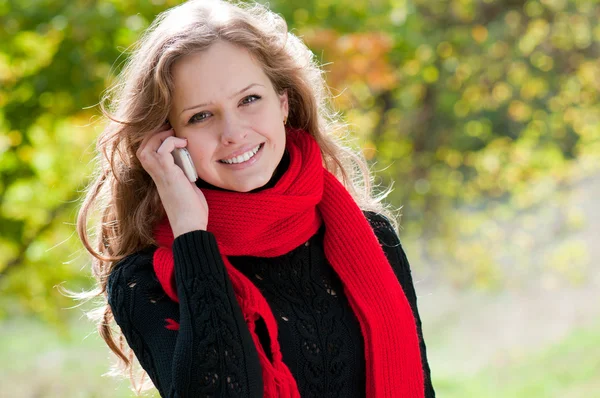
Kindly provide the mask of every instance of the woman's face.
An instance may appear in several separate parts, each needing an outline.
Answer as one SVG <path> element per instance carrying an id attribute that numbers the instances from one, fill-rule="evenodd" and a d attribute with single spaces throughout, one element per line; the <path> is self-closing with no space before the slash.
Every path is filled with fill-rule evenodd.
<path id="1" fill-rule="evenodd" d="M 232 191 L 247 192 L 263 186 L 270 180 L 282 158 L 286 141 L 284 121 L 288 114 L 288 93 L 278 94 L 261 67 L 246 50 L 226 42 L 217 42 L 205 51 L 186 56 L 176 62 L 172 70 L 174 82 L 173 93 L 173 104 L 169 114 L 169 120 L 178 137 L 187 138 L 187 148 L 195 165 L 199 178 L 212 185 Z"/>

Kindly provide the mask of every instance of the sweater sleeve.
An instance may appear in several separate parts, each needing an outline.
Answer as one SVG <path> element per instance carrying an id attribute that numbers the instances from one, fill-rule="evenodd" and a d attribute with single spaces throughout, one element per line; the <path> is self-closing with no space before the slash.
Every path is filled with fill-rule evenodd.
<path id="1" fill-rule="evenodd" d="M 417 298 L 412 278 L 410 266 L 397 234 L 390 223 L 384 216 L 370 212 L 366 212 L 367 217 L 384 251 L 405 294 L 410 305 L 415 318 L 420 347 L 425 384 L 425 398 L 435 398 L 435 392 L 431 381 L 430 368 L 427 359 L 426 347 L 422 332 L 422 326 L 417 305 Z"/>
<path id="2" fill-rule="evenodd" d="M 157 279 L 153 267 L 153 250 L 147 250 L 127 257 L 117 264 L 109 277 L 107 291 L 109 304 L 126 340 L 162 397 L 180 398 L 195 397 L 263 397 L 262 374 L 257 352 L 245 322 L 213 235 L 205 231 L 193 231 L 176 238 L 173 245 L 175 275 L 179 304 L 169 299 Z"/>

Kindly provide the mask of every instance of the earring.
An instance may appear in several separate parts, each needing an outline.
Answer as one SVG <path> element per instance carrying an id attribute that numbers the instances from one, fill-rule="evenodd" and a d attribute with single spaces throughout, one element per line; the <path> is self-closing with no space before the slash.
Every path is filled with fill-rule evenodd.
<path id="1" fill-rule="evenodd" d="M 284 118 L 284 125 L 287 125 L 288 116 L 286 115 Z"/>

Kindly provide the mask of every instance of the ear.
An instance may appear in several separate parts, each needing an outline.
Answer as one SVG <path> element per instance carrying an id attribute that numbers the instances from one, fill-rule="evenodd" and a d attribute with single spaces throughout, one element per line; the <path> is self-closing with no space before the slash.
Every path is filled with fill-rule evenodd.
<path id="1" fill-rule="evenodd" d="M 287 117 L 289 114 L 289 105 L 287 89 L 284 89 L 282 93 L 278 95 L 280 103 L 280 107 L 282 114 L 282 116 Z"/>

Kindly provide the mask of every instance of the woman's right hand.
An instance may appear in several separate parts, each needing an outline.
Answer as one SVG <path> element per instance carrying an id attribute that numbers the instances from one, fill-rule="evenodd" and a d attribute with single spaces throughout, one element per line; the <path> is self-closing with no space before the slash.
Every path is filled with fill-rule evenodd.
<path id="1" fill-rule="evenodd" d="M 188 144 L 186 139 L 176 137 L 173 129 L 166 130 L 162 129 L 160 132 L 148 135 L 142 142 L 136 154 L 142 165 L 155 182 L 164 208 L 166 212 L 175 237 L 194 230 L 206 230 L 208 219 L 208 207 L 205 197 L 197 186 L 189 181 L 180 167 L 175 164 L 174 159 L 171 153 L 175 148 L 184 148 Z"/>

